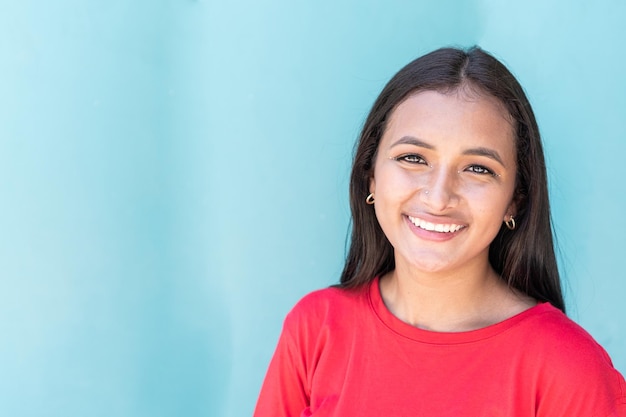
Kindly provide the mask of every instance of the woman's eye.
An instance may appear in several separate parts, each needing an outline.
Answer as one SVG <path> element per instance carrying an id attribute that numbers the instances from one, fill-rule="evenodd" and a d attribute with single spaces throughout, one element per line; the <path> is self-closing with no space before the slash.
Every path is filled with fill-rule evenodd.
<path id="1" fill-rule="evenodd" d="M 468 171 L 483 175 L 488 175 L 497 176 L 494 172 L 487 168 L 483 166 L 477 165 L 472 165 L 467 168 Z"/>
<path id="2" fill-rule="evenodd" d="M 396 161 L 407 162 L 413 164 L 427 164 L 425 160 L 419 155 L 415 154 L 404 154 L 406 155 L 402 155 L 395 158 Z"/>

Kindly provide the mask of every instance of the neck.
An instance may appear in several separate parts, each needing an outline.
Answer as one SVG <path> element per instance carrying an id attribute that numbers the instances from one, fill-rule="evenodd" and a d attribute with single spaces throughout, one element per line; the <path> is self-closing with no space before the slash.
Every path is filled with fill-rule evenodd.
<path id="1" fill-rule="evenodd" d="M 441 273 L 425 273 L 412 270 L 408 266 L 398 265 L 394 271 L 381 278 L 380 289 L 385 303 L 392 313 L 402 320 L 414 326 L 428 330 L 444 332 L 453 332 L 474 330 L 499 322 L 528 308 L 534 304 L 531 300 L 523 297 L 511 290 L 490 266 L 488 262 L 460 271 Z"/>

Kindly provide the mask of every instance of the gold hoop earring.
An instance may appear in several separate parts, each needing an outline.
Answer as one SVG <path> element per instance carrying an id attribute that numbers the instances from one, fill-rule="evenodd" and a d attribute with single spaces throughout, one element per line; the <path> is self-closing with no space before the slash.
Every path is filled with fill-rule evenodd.
<path id="1" fill-rule="evenodd" d="M 375 201 L 374 195 L 375 194 L 371 193 L 366 197 L 366 200 L 365 200 L 368 205 L 373 205 Z"/>
<path id="2" fill-rule="evenodd" d="M 516 223 L 514 218 L 512 214 L 509 219 L 505 221 L 504 222 L 506 226 L 509 230 L 515 230 L 516 226 Z"/>

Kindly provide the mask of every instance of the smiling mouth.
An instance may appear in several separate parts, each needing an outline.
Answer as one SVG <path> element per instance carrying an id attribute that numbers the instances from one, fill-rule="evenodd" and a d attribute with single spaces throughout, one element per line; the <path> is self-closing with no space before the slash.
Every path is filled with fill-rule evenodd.
<path id="1" fill-rule="evenodd" d="M 426 221 L 416 217 L 407 216 L 410 221 L 416 226 L 420 228 L 428 231 L 432 231 L 442 233 L 453 233 L 459 231 L 466 226 L 455 224 L 437 224 Z"/>

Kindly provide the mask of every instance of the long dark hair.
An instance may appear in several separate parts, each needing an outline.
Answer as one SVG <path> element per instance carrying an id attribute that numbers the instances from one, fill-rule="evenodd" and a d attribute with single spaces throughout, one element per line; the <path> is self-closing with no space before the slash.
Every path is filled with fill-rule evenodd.
<path id="1" fill-rule="evenodd" d="M 352 227 L 349 251 L 339 284 L 342 288 L 358 288 L 395 268 L 394 250 L 379 225 L 373 209 L 365 202 L 373 172 L 374 158 L 391 112 L 408 96 L 419 91 L 430 90 L 448 92 L 466 86 L 477 92 L 497 98 L 505 107 L 514 121 L 518 169 L 514 199 L 517 209 L 515 220 L 517 227 L 513 232 L 503 225 L 490 246 L 489 261 L 497 273 L 512 287 L 542 302 L 549 302 L 560 310 L 565 311 L 552 234 L 546 170 L 542 144 L 534 113 L 520 84 L 502 63 L 477 46 L 466 50 L 454 48 L 442 48 L 414 60 L 399 71 L 386 85 L 375 102 L 365 122 L 355 150 L 350 183 L 350 201 L 352 216 Z"/>

